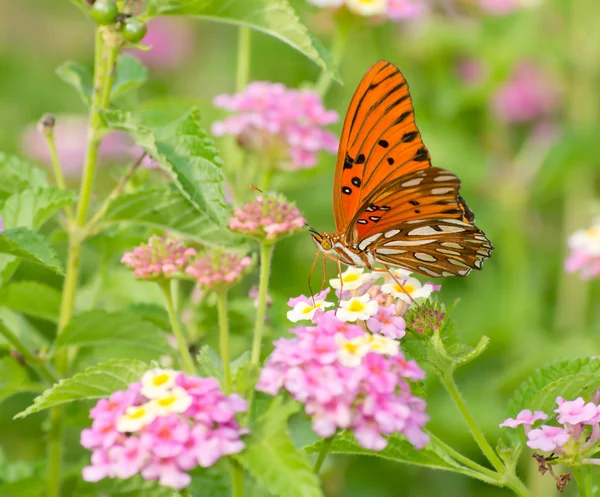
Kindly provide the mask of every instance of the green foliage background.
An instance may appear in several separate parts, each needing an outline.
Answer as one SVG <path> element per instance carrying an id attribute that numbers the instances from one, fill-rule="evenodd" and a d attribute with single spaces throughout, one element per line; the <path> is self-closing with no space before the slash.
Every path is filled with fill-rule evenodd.
<path id="1" fill-rule="evenodd" d="M 567 234 L 588 224 L 600 210 L 598 198 L 600 143 L 598 64 L 600 60 L 600 36 L 589 26 L 600 22 L 599 8 L 589 1 L 545 0 L 539 7 L 505 17 L 436 15 L 421 23 L 366 25 L 352 33 L 340 69 L 345 85 L 332 84 L 325 104 L 343 114 L 359 78 L 373 62 L 384 57 L 399 66 L 410 83 L 419 127 L 436 165 L 454 171 L 462 179 L 464 196 L 497 250 L 482 270 L 464 279 L 443 280 L 441 298 L 447 302 L 461 298 L 454 314 L 463 340 L 475 345 L 483 334 L 492 339 L 484 355 L 461 370 L 457 379 L 474 414 L 492 440 L 500 434 L 497 426 L 508 414 L 508 398 L 533 369 L 551 361 L 597 354 L 600 334 L 600 287 L 563 274 Z M 82 113 L 87 110 L 77 94 L 55 75 L 55 69 L 68 59 L 91 67 L 94 27 L 71 2 L 51 0 L 21 0 L 0 5 L 0 149 L 8 154 L 21 154 L 21 132 L 44 113 Z M 203 128 L 220 115 L 210 104 L 216 94 L 235 91 L 236 28 L 199 19 L 188 21 L 194 31 L 193 53 L 184 66 L 165 72 L 150 70 L 149 82 L 132 98 L 164 110 L 166 100 L 176 117 L 191 105 L 199 107 Z M 453 474 L 357 456 L 339 456 L 324 475 L 328 497 L 444 496 L 453 497 L 510 495 L 508 490 L 496 489 Z M 530 126 L 509 127 L 498 122 L 490 112 L 490 97 L 518 61 L 531 59 L 545 66 L 556 82 L 564 102 L 556 116 L 559 132 L 553 142 L 540 147 L 533 142 Z M 78 299 L 80 311 L 96 306 L 112 311 L 128 305 L 147 315 L 153 310 L 136 307 L 140 302 L 161 302 L 154 288 L 138 282 L 117 264 L 120 253 L 138 243 L 134 231 L 130 240 L 93 239 L 84 253 L 83 286 Z M 43 346 L 51 337 L 58 307 L 59 275 L 32 264 L 23 264 L 0 296 L 3 319 L 14 319 L 34 346 Z M 38 464 L 44 456 L 40 413 L 12 423 L 11 418 L 31 404 L 34 393 L 20 393 L 0 405 L 0 480 L 13 481 L 15 472 L 29 472 L 23 461 Z M 308 290 L 306 280 L 315 249 L 307 233 L 280 242 L 275 251 L 271 290 L 274 300 L 269 341 L 285 332 L 285 300 Z M 296 202 L 312 226 L 323 231 L 333 229 L 331 198 L 334 157 L 323 154 L 317 169 L 276 176 L 272 187 Z M 253 37 L 250 79 L 280 81 L 289 86 L 307 85 L 319 78 L 319 68 L 299 53 L 275 39 L 256 33 Z M 479 462 L 484 462 L 436 380 L 427 383 L 431 428 L 448 442 Z M 258 275 L 252 274 L 236 292 L 232 308 L 234 358 L 248 347 L 251 309 L 244 297 Z M 317 10 L 298 0 L 292 3 L 307 26 L 328 46 L 331 38 Z M 484 73 L 481 85 L 465 85 L 459 78 L 456 64 L 465 59 L 479 59 Z M 551 496 L 554 492 L 551 480 L 539 478 L 531 461 L 523 460 L 527 482 L 538 496 Z M 86 422 L 83 407 L 68 433 L 70 460 L 78 472 L 78 431 Z M 102 191 L 109 191 L 123 170 L 123 164 L 101 167 L 97 180 Z M 215 343 L 215 315 L 205 313 L 199 320 L 203 341 Z M 86 320 L 102 319 L 90 310 L 72 325 L 85 334 Z M 163 346 L 160 335 L 147 348 Z M 17 371 L 0 367 L 5 375 L 20 375 Z M 146 322 L 148 336 L 154 336 L 155 327 Z M 43 281 L 35 288 L 26 286 L 34 279 Z M 26 303 L 39 298 L 35 311 Z M 82 340 L 75 332 L 63 339 Z M 93 273 L 101 263 L 100 281 Z M 54 240 L 64 253 L 64 240 Z M 120 357 L 129 356 L 124 343 Z M 95 362 L 83 355 L 83 365 Z"/>

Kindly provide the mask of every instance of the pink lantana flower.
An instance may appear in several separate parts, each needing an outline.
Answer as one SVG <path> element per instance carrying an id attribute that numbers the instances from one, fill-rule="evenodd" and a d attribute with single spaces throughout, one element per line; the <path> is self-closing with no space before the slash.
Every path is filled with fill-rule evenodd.
<path id="1" fill-rule="evenodd" d="M 367 320 L 367 326 L 371 332 L 380 334 L 390 338 L 400 339 L 406 334 L 406 323 L 403 317 L 396 314 L 396 307 L 393 305 L 387 307 L 379 306 L 378 313 Z"/>
<path id="2" fill-rule="evenodd" d="M 381 450 L 388 444 L 384 436 L 400 431 L 417 449 L 428 443 L 428 436 L 422 431 L 429 417 L 425 414 L 425 402 L 411 394 L 410 381 L 423 380 L 424 374 L 414 361 L 407 361 L 399 349 L 397 342 L 380 335 L 371 335 L 358 325 L 340 322 L 334 310 L 315 314 L 313 318 L 314 326 L 298 327 L 291 330 L 293 338 L 281 338 L 274 343 L 275 349 L 267 361 L 261 373 L 257 389 L 273 395 L 284 388 L 297 400 L 305 404 L 305 412 L 312 417 L 313 430 L 322 437 L 329 437 L 339 429 L 347 429 L 353 432 L 359 444 L 371 450 Z"/>
<path id="3" fill-rule="evenodd" d="M 93 421 L 91 429 L 82 430 L 81 441 L 83 446 L 93 451 L 90 465 L 83 469 L 84 481 L 98 481 L 104 478 L 126 479 L 138 474 L 148 480 L 158 480 L 161 485 L 179 490 L 189 485 L 191 478 L 187 472 L 199 466 L 207 468 L 224 456 L 240 452 L 245 447 L 241 437 L 249 431 L 238 426 L 236 415 L 247 410 L 247 402 L 236 394 L 225 396 L 214 378 L 202 378 L 167 370 L 153 369 L 143 376 L 142 381 L 130 385 L 127 391 L 116 392 L 107 400 L 102 398 L 90 412 Z M 154 410 L 147 423 L 124 423 L 131 412 L 148 412 Z M 186 410 L 180 410 L 176 402 L 167 402 L 160 404 L 161 400 L 170 397 L 191 399 Z M 121 430 L 118 426 L 128 426 L 128 431 Z"/>
<path id="4" fill-rule="evenodd" d="M 337 113 L 324 108 L 320 97 L 314 91 L 287 89 L 283 84 L 264 82 L 252 82 L 243 92 L 233 95 L 219 95 L 214 100 L 214 105 L 231 113 L 225 120 L 213 123 L 212 131 L 215 136 L 232 135 L 236 137 L 241 145 L 251 150 L 270 157 L 278 167 L 290 170 L 315 167 L 317 160 L 317 153 L 323 149 L 331 153 L 337 153 L 337 139 L 333 134 L 323 129 L 327 125 L 336 122 L 338 118 Z"/>
<path id="5" fill-rule="evenodd" d="M 585 424 L 597 424 L 599 420 L 598 413 L 598 406 L 591 402 L 586 403 L 582 397 L 579 397 L 573 401 L 565 401 L 562 397 L 558 397 L 556 401 L 559 407 L 554 412 L 558 413 L 557 421 L 562 424 L 569 424 L 574 425 L 582 423 Z"/>
<path id="6" fill-rule="evenodd" d="M 198 285 L 207 289 L 217 291 L 228 288 L 236 284 L 249 270 L 253 263 L 251 257 L 236 252 L 218 251 L 203 254 L 194 260 L 187 268 L 185 272 L 197 280 Z"/>
<path id="7" fill-rule="evenodd" d="M 494 94 L 491 104 L 494 115 L 501 121 L 514 124 L 530 122 L 545 118 L 551 114 L 561 103 L 561 93 L 559 89 L 537 64 L 529 62 L 523 62 L 516 66 L 509 78 Z"/>
<path id="8" fill-rule="evenodd" d="M 559 427 L 543 425 L 538 429 L 534 429 L 529 432 L 527 444 L 531 449 L 537 449 L 548 452 L 555 450 L 565 445 L 569 440 L 571 435 L 564 429 Z"/>
<path id="9" fill-rule="evenodd" d="M 294 204 L 288 203 L 283 196 L 272 194 L 266 194 L 257 197 L 253 202 L 246 204 L 242 207 L 235 210 L 234 216 L 230 219 L 229 224 L 230 229 L 249 236 L 271 240 L 275 240 L 292 234 L 306 226 L 306 221 Z"/>
<path id="10" fill-rule="evenodd" d="M 571 251 L 565 263 L 565 270 L 570 273 L 579 272 L 582 279 L 588 279 L 595 278 L 600 276 L 600 216 L 594 222 L 591 227 L 585 230 L 578 230 L 569 237 L 568 244 Z"/>
<path id="11" fill-rule="evenodd" d="M 511 418 L 507 418 L 504 422 L 499 425 L 501 427 L 506 427 L 515 428 L 520 425 L 524 425 L 529 426 L 533 425 L 536 421 L 540 420 L 544 420 L 549 417 L 542 411 L 537 411 L 533 412 L 528 409 L 524 409 L 517 415 L 515 419 Z"/>
<path id="12" fill-rule="evenodd" d="M 308 0 L 310 3 L 319 7 L 334 8 L 346 7 L 351 12 L 359 16 L 380 20 L 389 19 L 393 21 L 397 21 L 421 18 L 428 9 L 429 0 Z"/>
<path id="13" fill-rule="evenodd" d="M 196 253 L 195 249 L 187 247 L 180 241 L 156 236 L 152 236 L 147 243 L 139 246 L 130 252 L 126 252 L 120 261 L 134 270 L 134 275 L 143 279 L 148 279 L 167 278 L 177 273 L 182 273 L 192 258 Z"/>

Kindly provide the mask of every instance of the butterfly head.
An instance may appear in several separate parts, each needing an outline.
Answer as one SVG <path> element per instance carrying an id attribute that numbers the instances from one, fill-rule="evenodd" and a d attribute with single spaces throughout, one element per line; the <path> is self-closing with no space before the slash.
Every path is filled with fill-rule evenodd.
<path id="1" fill-rule="evenodd" d="M 333 252 L 334 248 L 334 242 L 330 234 L 326 233 L 319 233 L 313 230 L 312 237 L 315 243 L 320 250 L 325 253 L 329 253 Z"/>

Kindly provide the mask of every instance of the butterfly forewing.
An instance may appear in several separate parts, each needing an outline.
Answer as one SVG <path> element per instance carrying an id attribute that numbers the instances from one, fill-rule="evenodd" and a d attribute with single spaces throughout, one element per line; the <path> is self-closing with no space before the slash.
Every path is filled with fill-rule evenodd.
<path id="1" fill-rule="evenodd" d="M 414 112 L 406 81 L 400 71 L 392 64 L 386 61 L 380 61 L 371 67 L 362 80 L 351 101 L 344 123 L 337 160 L 334 189 L 334 214 L 338 232 L 345 231 L 356 213 L 369 195 L 382 184 L 409 173 L 430 167 L 429 154 L 422 141 L 414 119 Z"/>

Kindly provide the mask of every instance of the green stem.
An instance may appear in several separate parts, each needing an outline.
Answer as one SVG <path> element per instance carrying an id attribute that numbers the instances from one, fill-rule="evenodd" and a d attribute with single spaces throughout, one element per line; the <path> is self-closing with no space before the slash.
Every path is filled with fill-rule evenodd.
<path id="1" fill-rule="evenodd" d="M 183 489 L 179 491 L 180 497 L 192 497 L 190 493 L 187 489 Z"/>
<path id="2" fill-rule="evenodd" d="M 261 257 L 260 262 L 261 266 L 259 284 L 259 288 L 255 327 L 253 340 L 251 358 L 252 365 L 258 365 L 260 361 L 260 356 L 263 333 L 264 333 L 266 312 L 269 280 L 271 262 L 274 248 L 274 242 L 264 240 L 261 245 Z"/>
<path id="3" fill-rule="evenodd" d="M 0 323 L 0 333 L 24 358 L 28 366 L 32 367 L 47 383 L 51 385 L 57 382 L 58 380 L 54 374 L 39 357 L 32 353 L 22 341 L 12 331 L 7 328 L 4 324 Z"/>
<path id="4" fill-rule="evenodd" d="M 576 481 L 579 492 L 579 497 L 593 497 L 593 489 L 592 480 L 591 476 L 590 469 L 586 467 L 579 467 L 573 469 L 573 473 Z"/>
<path id="5" fill-rule="evenodd" d="M 196 374 L 196 369 L 192 358 L 189 352 L 188 346 L 182 332 L 173 299 L 173 294 L 169 280 L 166 280 L 160 283 L 160 287 L 163 292 L 171 325 L 174 334 L 176 338 L 180 355 L 180 361 L 183 367 L 184 371 L 190 374 Z"/>
<path id="6" fill-rule="evenodd" d="M 241 92 L 247 85 L 249 81 L 251 50 L 251 30 L 249 27 L 243 26 L 238 28 L 238 53 L 236 77 L 236 92 Z"/>
<path id="7" fill-rule="evenodd" d="M 225 394 L 230 394 L 232 389 L 230 366 L 229 341 L 229 328 L 227 302 L 227 293 L 226 289 L 221 291 L 217 292 L 217 306 L 219 329 L 219 336 L 220 354 L 223 365 L 224 379 L 224 390 Z"/>
<path id="8" fill-rule="evenodd" d="M 60 162 L 57 152 L 53 129 L 51 129 L 43 133 L 49 150 L 55 179 L 57 186 L 61 189 L 66 189 L 66 183 L 64 179 Z M 73 220 L 73 212 L 70 206 L 66 206 L 64 210 L 69 220 Z"/>
<path id="9" fill-rule="evenodd" d="M 453 375 L 453 371 L 449 371 L 441 377 L 444 385 L 460 412 L 470 431 L 472 436 L 483 453 L 498 473 L 505 474 L 505 469 L 504 464 L 487 441 L 483 433 L 477 424 L 464 401 L 455 383 Z"/>
<path id="10" fill-rule="evenodd" d="M 460 453 L 433 434 L 429 433 L 432 444 L 437 446 L 457 461 L 472 469 L 497 481 L 501 476 L 500 474 L 482 466 Z"/>
<path id="11" fill-rule="evenodd" d="M 324 462 L 327 456 L 329 450 L 335 437 L 335 434 L 325 439 L 324 439 L 323 443 L 314 467 L 314 472 L 318 475 Z"/>
<path id="12" fill-rule="evenodd" d="M 230 459 L 231 482 L 232 484 L 232 497 L 244 497 L 244 475 L 242 467 L 240 466 L 238 462 L 231 458 Z"/>
<path id="13" fill-rule="evenodd" d="M 331 51 L 335 64 L 338 65 L 341 61 L 345 52 L 350 31 L 350 21 L 344 17 L 338 17 L 336 20 L 336 27 L 332 43 Z M 315 91 L 323 98 L 326 94 L 332 82 L 332 74 L 328 70 L 323 69 L 315 85 Z"/>

